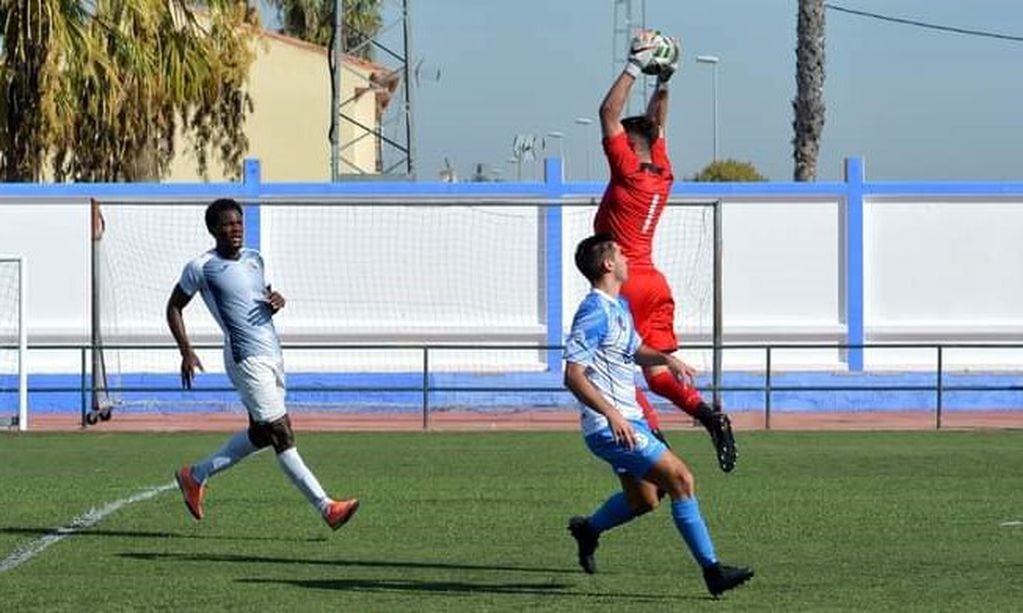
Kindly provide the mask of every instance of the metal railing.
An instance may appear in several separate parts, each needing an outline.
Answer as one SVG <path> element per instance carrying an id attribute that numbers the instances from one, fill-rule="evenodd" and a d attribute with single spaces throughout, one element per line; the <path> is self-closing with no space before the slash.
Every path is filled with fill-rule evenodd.
<path id="1" fill-rule="evenodd" d="M 725 392 L 762 392 L 765 429 L 770 429 L 773 407 L 772 396 L 784 392 L 930 392 L 934 393 L 935 429 L 941 429 L 946 395 L 955 392 L 979 391 L 990 392 L 1023 392 L 1023 385 L 962 385 L 945 383 L 945 375 L 950 373 L 945 364 L 947 350 L 1008 349 L 1023 350 L 1023 343 L 867 343 L 863 344 L 783 343 L 746 343 L 719 346 L 720 353 L 739 350 L 764 351 L 763 383 L 759 385 L 714 385 L 720 378 L 710 375 L 710 384 L 696 386 L 700 391 L 718 394 Z M 795 369 L 777 370 L 774 363 L 777 352 L 797 350 L 833 350 L 838 352 L 865 349 L 890 350 L 896 349 L 935 350 L 934 371 L 902 368 L 849 374 L 864 375 L 903 375 L 929 373 L 934 376 L 934 384 L 924 385 L 778 385 L 774 375 L 802 372 Z M 431 384 L 431 352 L 448 351 L 562 351 L 562 345 L 508 344 L 394 344 L 282 343 L 285 350 L 302 350 L 417 351 L 421 356 L 420 385 L 377 386 L 373 385 L 349 386 L 318 385 L 314 386 L 288 386 L 289 392 L 400 392 L 421 394 L 422 425 L 424 429 L 430 428 L 431 394 L 443 392 L 495 393 L 500 392 L 566 392 L 561 383 L 561 373 L 535 372 L 538 381 L 554 378 L 556 383 L 532 386 L 480 386 Z M 79 396 L 83 427 L 90 409 L 90 398 L 95 390 L 89 370 L 91 347 L 87 344 L 29 345 L 28 351 L 73 351 L 79 353 L 78 385 L 37 387 L 29 391 L 34 394 L 75 393 Z M 174 344 L 106 344 L 105 351 L 176 351 Z M 106 392 L 115 394 L 130 392 L 183 392 L 179 386 L 105 386 Z M 189 393 L 233 392 L 235 388 L 228 386 L 204 386 Z M 686 350 L 713 352 L 713 344 L 686 345 Z M 220 350 L 221 344 L 197 344 L 192 347 L 197 350 Z M 760 369 L 735 369 L 732 373 L 761 373 Z M 17 387 L 0 387 L 0 393 L 17 392 Z M 0 349 L 14 349 L 13 345 L 0 345 Z M 1006 371 L 974 372 L 980 375 Z M 821 373 L 849 372 L 840 370 L 828 370 Z M 1019 372 L 1023 379 L 1023 365 Z"/>

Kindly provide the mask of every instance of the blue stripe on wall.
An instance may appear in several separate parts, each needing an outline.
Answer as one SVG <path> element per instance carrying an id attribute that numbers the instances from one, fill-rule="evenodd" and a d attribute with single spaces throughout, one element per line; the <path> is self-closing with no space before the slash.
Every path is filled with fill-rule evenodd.
<path id="1" fill-rule="evenodd" d="M 869 411 L 934 410 L 937 400 L 935 373 L 856 374 L 803 371 L 772 374 L 771 411 Z M 432 373 L 428 378 L 430 407 L 435 410 L 458 408 L 485 411 L 527 409 L 576 410 L 576 402 L 563 386 L 559 371 L 484 375 L 473 373 Z M 423 373 L 294 373 L 288 373 L 288 402 L 290 406 L 350 412 L 421 411 Z M 182 391 L 178 374 L 124 374 L 110 381 L 111 388 L 159 388 L 164 391 L 114 391 L 131 410 L 157 410 L 161 412 L 203 412 L 240 404 L 225 374 L 201 374 L 192 391 Z M 1023 404 L 1023 389 L 1018 374 L 990 373 L 944 374 L 943 409 L 967 411 L 984 410 L 1018 410 Z M 29 382 L 29 404 L 33 413 L 79 413 L 81 398 L 79 375 L 31 375 Z M 723 403 L 731 412 L 762 411 L 765 404 L 764 374 L 725 372 L 723 379 Z M 0 411 L 17 411 L 16 381 L 0 376 Z M 711 383 L 708 376 L 697 380 L 697 386 L 707 391 Z M 665 401 L 652 395 L 652 399 L 662 407 Z M 913 388 L 906 390 L 891 390 L 895 387 Z"/>
<path id="2" fill-rule="evenodd" d="M 847 345 L 862 345 L 864 341 L 864 257 L 863 247 L 864 239 L 863 201 L 864 193 L 863 189 L 864 173 L 863 161 L 859 158 L 850 158 L 845 161 L 846 196 L 845 207 L 845 226 L 844 241 L 846 249 L 845 276 L 845 311 L 847 327 Z M 862 348 L 855 347 L 847 350 L 847 359 L 849 370 L 856 372 L 862 371 L 864 366 Z"/>
<path id="3" fill-rule="evenodd" d="M 260 250 L 261 242 L 260 217 L 260 205 L 254 196 L 252 201 L 244 202 L 244 243 L 246 247 L 256 250 Z M 244 161 L 243 172 L 244 184 L 246 191 L 258 195 L 258 190 L 261 183 L 261 168 L 259 160 L 249 158 Z"/>
<path id="4" fill-rule="evenodd" d="M 558 346 L 563 343 L 562 332 L 563 321 L 562 286 L 562 208 L 551 206 L 542 211 L 544 218 L 544 233 L 543 240 L 545 263 L 544 313 L 547 329 L 546 342 L 547 346 Z M 563 176 L 562 160 L 548 157 L 545 161 L 545 175 L 550 192 L 549 199 L 555 201 L 560 198 Z M 549 372 L 561 373 L 562 368 L 561 364 L 562 358 L 560 350 L 547 350 L 547 368 Z"/>

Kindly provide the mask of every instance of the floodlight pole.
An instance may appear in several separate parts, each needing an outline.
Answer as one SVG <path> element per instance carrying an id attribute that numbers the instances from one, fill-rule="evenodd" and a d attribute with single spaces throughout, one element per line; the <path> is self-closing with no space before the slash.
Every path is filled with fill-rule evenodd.
<path id="1" fill-rule="evenodd" d="M 718 157 L 718 89 L 717 69 L 720 59 L 718 56 L 706 55 L 700 55 L 695 58 L 698 63 L 710 64 L 712 67 L 712 72 L 713 120 L 713 161 L 717 161 Z"/>
<path id="2" fill-rule="evenodd" d="M 591 159 L 591 153 L 589 143 L 589 139 L 584 138 L 583 141 L 586 152 L 586 168 L 585 179 L 590 181 Z M 585 127 L 593 124 L 593 119 L 586 117 L 576 117 L 574 121 L 575 124 Z"/>

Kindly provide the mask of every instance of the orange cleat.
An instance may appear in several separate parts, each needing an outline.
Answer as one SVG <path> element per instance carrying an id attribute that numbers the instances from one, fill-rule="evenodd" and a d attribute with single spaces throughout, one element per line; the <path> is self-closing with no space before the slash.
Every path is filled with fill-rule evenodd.
<path id="1" fill-rule="evenodd" d="M 324 519 L 331 529 L 336 530 L 348 522 L 359 508 L 359 501 L 356 499 L 333 501 L 329 503 L 323 514 Z"/>
<path id="2" fill-rule="evenodd" d="M 178 486 L 182 493 L 184 501 L 188 509 L 196 520 L 201 520 L 204 515 L 202 504 L 205 493 L 205 485 L 197 483 L 192 476 L 190 467 L 186 465 L 180 468 L 174 475 Z"/>

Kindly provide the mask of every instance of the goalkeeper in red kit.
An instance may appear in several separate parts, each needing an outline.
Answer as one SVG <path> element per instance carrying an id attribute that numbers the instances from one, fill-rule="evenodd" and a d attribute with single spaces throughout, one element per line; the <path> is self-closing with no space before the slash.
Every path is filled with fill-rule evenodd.
<path id="1" fill-rule="evenodd" d="M 644 343 L 660 352 L 671 353 L 679 349 L 674 327 L 675 302 L 665 278 L 652 261 L 652 245 L 658 223 L 669 195 L 674 178 L 666 149 L 664 129 L 668 105 L 668 83 L 677 66 L 679 56 L 677 39 L 675 52 L 665 61 L 656 48 L 655 32 L 643 31 L 633 41 L 628 62 L 603 99 L 599 112 L 603 137 L 603 146 L 610 168 L 610 179 L 594 220 L 594 231 L 611 233 L 629 262 L 630 276 L 621 289 L 621 295 L 627 300 L 638 332 Z M 729 417 L 718 407 L 708 404 L 694 387 L 673 376 L 664 366 L 644 366 L 643 373 L 649 388 L 698 420 L 710 433 L 721 469 L 727 473 L 734 468 L 737 453 Z M 643 115 L 621 119 L 621 114 L 639 72 L 657 75 L 657 86 Z M 658 415 L 643 392 L 637 388 L 637 400 L 653 433 L 662 440 Z"/>

